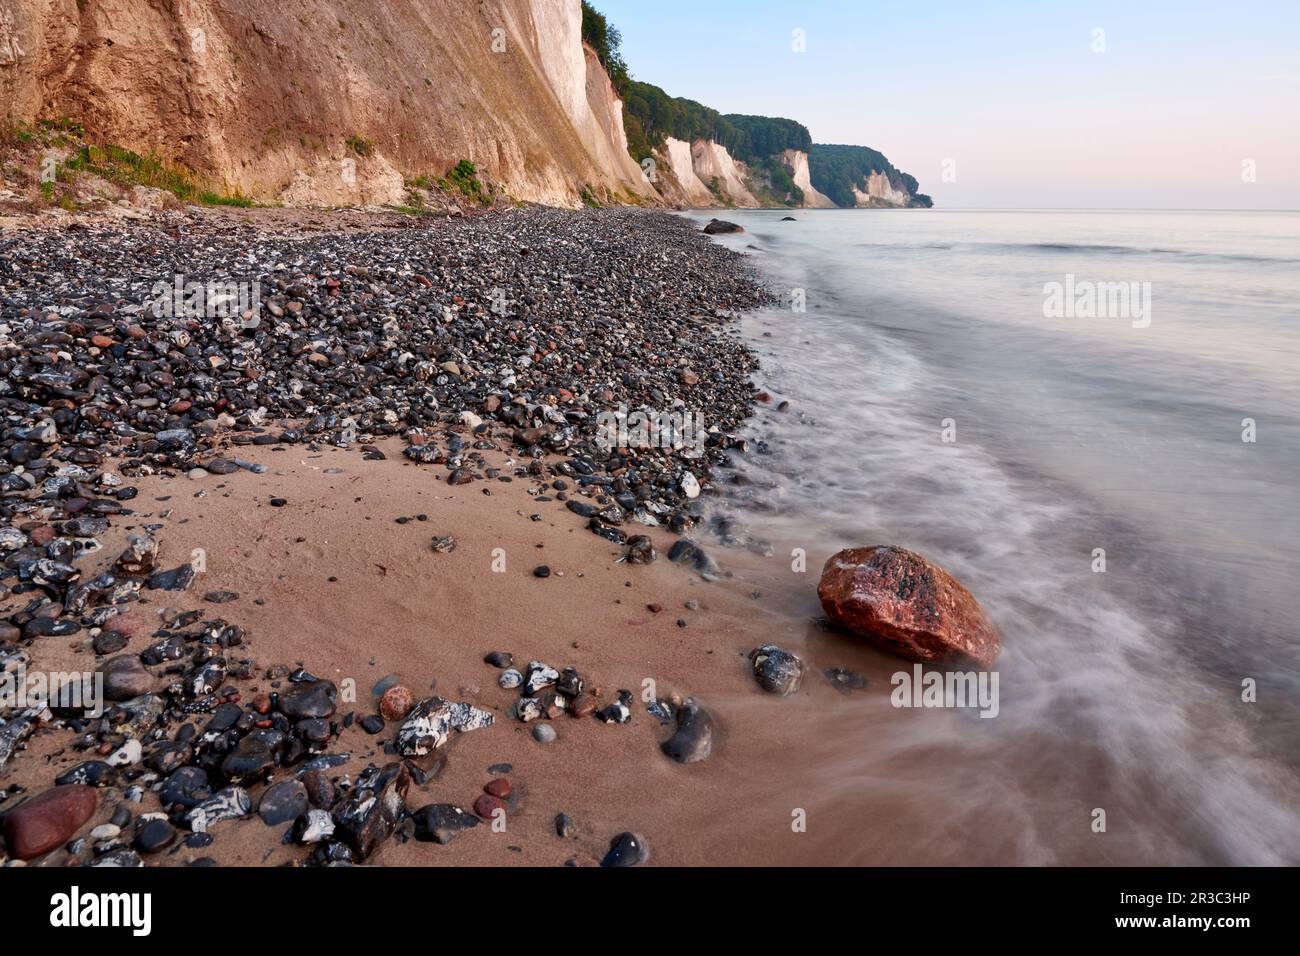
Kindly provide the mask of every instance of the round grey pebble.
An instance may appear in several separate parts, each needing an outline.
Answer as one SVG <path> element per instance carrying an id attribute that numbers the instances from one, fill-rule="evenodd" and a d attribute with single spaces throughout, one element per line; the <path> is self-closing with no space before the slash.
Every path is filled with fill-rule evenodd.
<path id="1" fill-rule="evenodd" d="M 557 737 L 557 732 L 550 724 L 542 723 L 535 726 L 532 731 L 533 738 L 540 743 L 549 743 L 554 741 Z"/>

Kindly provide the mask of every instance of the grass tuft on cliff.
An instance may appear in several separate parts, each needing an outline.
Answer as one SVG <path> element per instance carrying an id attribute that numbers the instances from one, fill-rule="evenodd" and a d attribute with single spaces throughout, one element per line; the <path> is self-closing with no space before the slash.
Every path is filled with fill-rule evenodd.
<path id="1" fill-rule="evenodd" d="M 76 183 L 81 175 L 92 175 L 125 191 L 138 185 L 165 190 L 182 202 L 212 206 L 248 207 L 254 205 L 252 200 L 238 193 L 229 194 L 205 187 L 184 165 L 170 163 L 154 155 L 142 155 L 112 143 L 101 145 L 86 141 L 86 133 L 82 125 L 66 118 L 40 121 L 33 126 L 20 121 L 10 125 L 0 133 L 0 144 L 14 161 L 11 168 L 21 171 L 26 168 L 35 169 L 39 195 L 44 203 L 73 211 L 84 205 L 77 197 Z"/>

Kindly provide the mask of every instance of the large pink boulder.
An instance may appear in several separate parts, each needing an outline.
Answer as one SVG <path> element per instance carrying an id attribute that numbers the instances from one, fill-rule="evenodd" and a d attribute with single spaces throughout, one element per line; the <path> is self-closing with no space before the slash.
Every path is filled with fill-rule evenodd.
<path id="1" fill-rule="evenodd" d="M 991 667 L 1001 650 L 1001 637 L 973 596 L 946 571 L 913 552 L 892 545 L 844 550 L 832 556 L 825 564 L 817 591 L 827 618 L 837 626 L 907 659 L 940 665 Z"/>

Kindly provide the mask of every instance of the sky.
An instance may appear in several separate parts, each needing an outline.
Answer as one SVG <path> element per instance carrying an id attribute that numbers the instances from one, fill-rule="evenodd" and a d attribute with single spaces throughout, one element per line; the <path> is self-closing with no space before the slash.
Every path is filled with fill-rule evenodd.
<path id="1" fill-rule="evenodd" d="M 770 0 L 592 0 L 622 34 L 624 54 L 633 76 L 722 111 L 790 117 L 810 128 L 814 142 L 863 144 L 878 149 L 945 208 L 1113 208 L 1300 209 L 1300 0 L 1026 2 L 893 0 L 889 3 Z M 795 30 L 803 31 L 804 49 L 797 52 Z"/>

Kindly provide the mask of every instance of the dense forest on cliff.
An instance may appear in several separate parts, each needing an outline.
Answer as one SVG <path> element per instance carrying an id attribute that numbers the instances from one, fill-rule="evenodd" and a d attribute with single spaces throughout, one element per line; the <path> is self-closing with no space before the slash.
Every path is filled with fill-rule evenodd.
<path id="1" fill-rule="evenodd" d="M 913 197 L 914 205 L 928 207 L 932 205 L 930 197 L 917 193 L 918 183 L 914 177 L 900 171 L 879 151 L 864 146 L 848 145 L 815 144 L 809 152 L 810 177 L 814 186 L 839 206 L 852 208 L 855 204 L 854 188 L 862 189 L 864 181 L 874 172 L 885 175 L 896 189 L 904 190 Z"/>

